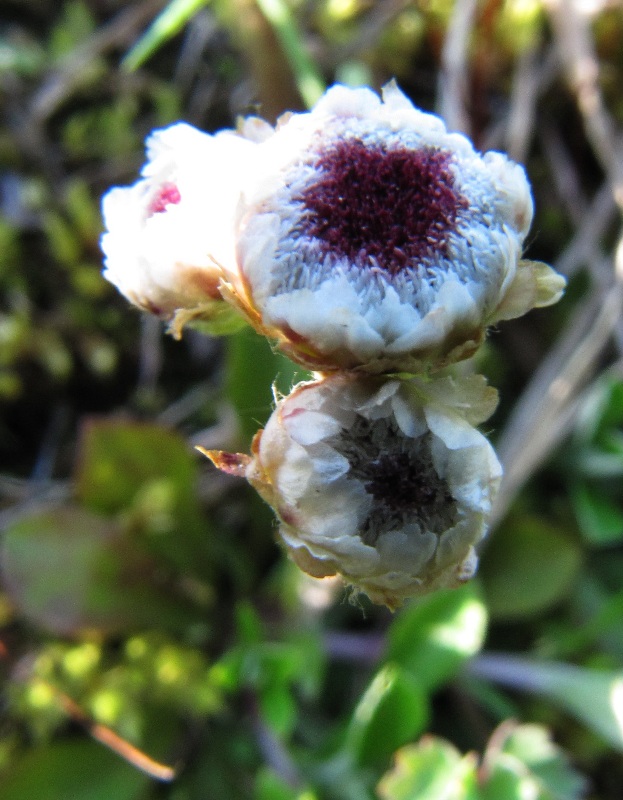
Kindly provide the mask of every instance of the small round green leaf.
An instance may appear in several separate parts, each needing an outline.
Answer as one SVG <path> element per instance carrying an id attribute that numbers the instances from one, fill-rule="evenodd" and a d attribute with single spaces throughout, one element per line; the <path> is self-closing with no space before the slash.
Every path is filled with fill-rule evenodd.
<path id="1" fill-rule="evenodd" d="M 489 612 L 495 619 L 513 619 L 532 616 L 539 613 L 565 598 L 572 586 L 581 564 L 581 552 L 576 542 L 563 530 L 536 517 L 523 517 L 515 521 L 510 520 L 499 530 L 486 549 L 482 558 L 479 572 L 482 582 Z"/>
<path id="2" fill-rule="evenodd" d="M 477 800 L 479 796 L 476 789 L 476 758 L 470 755 L 464 757 L 449 743 L 436 737 L 427 736 L 416 745 L 407 746 L 397 752 L 393 769 L 383 777 L 378 786 L 380 800 L 469 800 Z M 501 795 L 497 800 L 503 800 Z"/>

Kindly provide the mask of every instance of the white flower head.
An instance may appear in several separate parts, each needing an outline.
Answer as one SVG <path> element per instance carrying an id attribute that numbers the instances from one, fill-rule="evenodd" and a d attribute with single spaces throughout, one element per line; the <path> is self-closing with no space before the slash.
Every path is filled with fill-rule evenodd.
<path id="1" fill-rule="evenodd" d="M 258 149 L 263 175 L 245 197 L 238 223 L 239 283 L 230 287 L 229 297 L 259 330 L 274 338 L 290 357 L 314 369 L 358 369 L 370 372 L 419 372 L 470 356 L 481 343 L 487 324 L 559 298 L 564 281 L 548 292 L 522 290 L 521 309 L 509 304 L 495 316 L 516 277 L 522 248 L 533 213 L 531 192 L 523 169 L 500 153 L 478 154 L 463 135 L 447 132 L 440 118 L 417 110 L 394 84 L 387 85 L 380 99 L 372 90 L 333 86 L 310 113 L 286 115 L 272 136 L 265 136 Z"/>
<path id="2" fill-rule="evenodd" d="M 171 322 L 176 332 L 189 319 L 219 320 L 232 315 L 231 309 L 223 300 L 218 289 L 220 280 L 235 268 L 235 215 L 241 192 L 241 184 L 253 159 L 254 143 L 232 131 L 224 131 L 214 136 L 206 134 L 183 122 L 153 133 L 147 141 L 147 162 L 142 170 L 142 179 L 130 187 L 114 187 L 103 197 L 103 213 L 106 230 L 100 242 L 106 257 L 104 275 L 134 304 Z"/>
<path id="3" fill-rule="evenodd" d="M 312 383 L 298 385 L 288 397 L 279 401 L 264 430 L 255 437 L 252 458 L 207 452 L 219 468 L 246 476 L 275 510 L 280 520 L 280 535 L 294 561 L 307 573 L 319 577 L 338 573 L 373 600 L 395 609 L 405 598 L 439 588 L 457 585 L 473 575 L 477 562 L 475 547 L 486 531 L 486 521 L 502 470 L 488 441 L 466 419 L 478 411 L 461 414 L 457 409 L 463 387 L 446 382 L 442 390 L 449 393 L 447 405 L 434 404 L 436 389 L 429 393 L 423 381 L 385 381 L 340 373 Z M 476 406 L 488 392 L 483 385 L 469 385 Z"/>

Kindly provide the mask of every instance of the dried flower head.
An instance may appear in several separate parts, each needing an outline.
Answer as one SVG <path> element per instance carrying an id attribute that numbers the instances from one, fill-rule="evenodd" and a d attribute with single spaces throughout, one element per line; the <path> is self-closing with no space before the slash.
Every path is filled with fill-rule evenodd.
<path id="1" fill-rule="evenodd" d="M 218 290 L 224 266 L 235 264 L 234 219 L 241 181 L 253 159 L 254 143 L 228 130 L 213 137 L 181 122 L 168 128 L 154 132 L 147 141 L 147 162 L 142 170 L 142 179 L 130 187 L 114 187 L 103 197 L 103 215 L 107 230 L 100 241 L 105 257 L 105 276 L 134 304 L 172 323 L 173 332 L 178 334 L 187 321 L 199 319 L 218 325 L 226 325 L 237 316 L 223 300 Z"/>
<path id="2" fill-rule="evenodd" d="M 465 136 L 447 132 L 440 118 L 417 110 L 393 83 L 384 88 L 382 100 L 371 90 L 333 86 L 310 113 L 287 115 L 257 149 L 263 168 L 240 207 L 237 236 L 239 277 L 225 292 L 259 330 L 276 340 L 289 357 L 314 369 L 361 369 L 370 372 L 420 372 L 470 356 L 481 343 L 487 325 L 559 299 L 565 281 L 545 265 L 521 261 L 522 246 L 533 216 L 531 193 L 523 169 L 498 152 L 477 153 Z"/>
<path id="3" fill-rule="evenodd" d="M 294 561 L 306 572 L 317 577 L 339 573 L 357 589 L 365 592 L 373 601 L 395 608 L 407 597 L 458 584 L 472 576 L 478 563 L 474 547 L 485 533 L 487 517 L 502 471 L 490 444 L 469 422 L 479 422 L 493 410 L 496 395 L 479 376 L 457 382 L 445 377 L 438 382 L 381 380 L 340 374 L 300 386 L 279 402 L 267 425 L 254 439 L 252 458 L 208 451 L 217 467 L 245 476 L 275 510 L 280 520 L 280 535 Z"/>

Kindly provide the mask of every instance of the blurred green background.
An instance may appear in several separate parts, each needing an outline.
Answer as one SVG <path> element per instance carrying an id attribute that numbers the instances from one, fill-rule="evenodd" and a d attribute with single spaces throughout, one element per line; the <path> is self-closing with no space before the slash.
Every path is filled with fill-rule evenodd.
<path id="1" fill-rule="evenodd" d="M 190 0 L 123 2 L 116 0 L 2 0 L 0 11 L 0 768 L 1 800 L 201 800 L 213 798 L 275 800 L 620 800 L 623 792 L 623 328 L 620 320 L 623 249 L 618 247 L 623 190 L 623 9 L 608 0 Z M 527 166 L 537 207 L 526 256 L 551 262 L 570 279 L 563 302 L 493 330 L 475 365 L 500 390 L 501 404 L 488 429 L 507 472 L 477 579 L 465 588 L 409 603 L 395 615 L 362 601 L 352 606 L 338 581 L 306 578 L 275 545 L 273 516 L 243 481 L 219 474 L 193 451 L 193 445 L 243 451 L 272 408 L 271 383 L 286 392 L 301 375 L 250 330 L 217 341 L 189 330 L 179 343 L 125 302 L 101 277 L 99 197 L 112 185 L 135 181 L 147 133 L 181 118 L 208 131 L 234 125 L 238 115 L 258 112 L 272 121 L 286 109 L 305 109 L 334 81 L 379 88 L 393 76 L 417 106 L 443 114 L 450 128 L 468 132 L 479 149 L 502 149 Z"/>

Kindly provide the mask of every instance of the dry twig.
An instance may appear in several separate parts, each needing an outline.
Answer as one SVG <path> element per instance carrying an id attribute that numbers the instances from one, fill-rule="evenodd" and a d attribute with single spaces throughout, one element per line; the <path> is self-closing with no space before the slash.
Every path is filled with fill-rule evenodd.
<path id="1" fill-rule="evenodd" d="M 30 122 L 37 126 L 45 122 L 59 107 L 81 84 L 89 73 L 89 67 L 104 53 L 116 47 L 130 44 L 144 25 L 148 22 L 164 7 L 166 0 L 144 0 L 140 4 L 129 7 L 118 14 L 112 21 L 98 29 L 82 46 L 78 48 L 56 69 L 49 76 L 33 97 L 30 107 Z"/>
<path id="2" fill-rule="evenodd" d="M 555 347 L 551 350 L 515 407 L 498 442 L 498 453 L 505 470 L 504 477 L 492 517 L 492 526 L 501 519 L 522 485 L 560 442 L 569 429 L 581 404 L 578 394 L 595 372 L 597 360 L 613 333 L 619 320 L 623 304 L 623 237 L 617 250 L 614 283 L 606 289 L 597 288 L 571 317 L 566 328 Z"/>
<path id="3" fill-rule="evenodd" d="M 584 263 L 590 271 L 594 288 L 573 314 L 558 342 L 545 359 L 517 403 L 498 443 L 499 454 L 505 469 L 505 476 L 493 516 L 493 523 L 499 521 L 525 481 L 559 443 L 570 427 L 581 405 L 580 393 L 596 372 L 598 360 L 613 335 L 623 342 L 620 322 L 623 305 L 623 236 L 612 259 L 604 259 L 599 250 L 599 239 L 610 219 L 613 202 L 606 199 L 605 190 L 597 194 L 587 215 L 556 266 L 569 275 Z M 545 0 L 557 41 L 559 57 L 582 116 L 587 137 L 606 176 L 606 190 L 617 205 L 623 210 L 623 160 L 614 126 L 603 101 L 598 84 L 598 61 L 594 51 L 587 18 L 581 15 L 573 0 Z"/>
<path id="4" fill-rule="evenodd" d="M 471 128 L 468 114 L 465 107 L 466 91 L 468 69 L 467 65 L 470 34 L 474 24 L 477 5 L 476 0 L 457 0 L 447 30 L 441 57 L 438 94 L 439 113 L 451 130 L 461 131 L 469 135 Z"/>
<path id="5" fill-rule="evenodd" d="M 623 210 L 623 164 L 622 151 L 617 141 L 616 129 L 604 103 L 599 86 L 599 63 L 594 49 L 587 15 L 581 13 L 573 0 L 545 0 L 545 7 L 549 13 L 557 43 L 559 56 L 568 81 L 575 94 L 578 107 L 582 115 L 587 136 L 611 186 L 617 204 Z"/>

